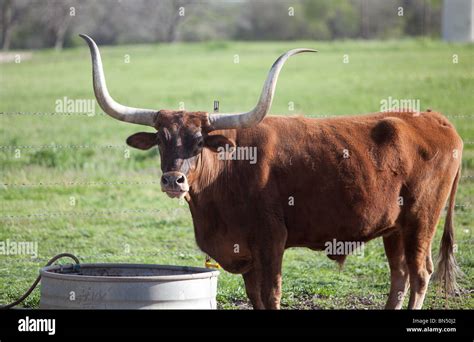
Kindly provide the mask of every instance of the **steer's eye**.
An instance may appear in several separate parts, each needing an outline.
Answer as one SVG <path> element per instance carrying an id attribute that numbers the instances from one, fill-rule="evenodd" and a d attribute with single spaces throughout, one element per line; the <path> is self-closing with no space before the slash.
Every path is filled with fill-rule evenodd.
<path id="1" fill-rule="evenodd" d="M 198 148 L 202 148 L 204 145 L 204 144 L 203 140 L 200 140 L 197 145 Z"/>

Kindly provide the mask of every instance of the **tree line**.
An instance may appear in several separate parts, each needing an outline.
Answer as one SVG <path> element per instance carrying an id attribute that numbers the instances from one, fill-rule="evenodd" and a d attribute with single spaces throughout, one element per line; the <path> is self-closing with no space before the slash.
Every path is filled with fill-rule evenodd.
<path id="1" fill-rule="evenodd" d="M 322 40 L 345 39 L 387 39 L 408 36 L 439 36 L 442 1 L 438 0 L 242 0 L 219 1 L 215 0 L 11 0 L 0 0 L 0 39 L 2 50 L 52 48 L 59 50 L 79 44 L 76 33 L 83 32 L 90 34 L 101 44 L 146 43 L 218 40 L 288 40 L 301 39 Z"/>

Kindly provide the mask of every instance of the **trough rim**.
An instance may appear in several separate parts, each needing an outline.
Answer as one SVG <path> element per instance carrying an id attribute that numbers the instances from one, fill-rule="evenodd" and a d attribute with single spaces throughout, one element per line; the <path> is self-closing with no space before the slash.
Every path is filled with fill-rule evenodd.
<path id="1" fill-rule="evenodd" d="M 216 270 L 212 270 L 205 268 L 189 266 L 164 265 L 156 264 L 144 264 L 122 263 L 83 263 L 79 264 L 75 264 L 53 265 L 44 267 L 40 269 L 40 274 L 42 278 L 49 278 L 72 281 L 87 281 L 108 282 L 106 281 L 117 282 L 121 281 L 124 282 L 139 282 L 176 281 L 200 279 L 217 278 L 220 272 Z M 174 275 L 152 276 L 95 276 L 59 273 L 51 272 L 52 270 L 61 269 L 71 269 L 77 265 L 86 268 L 106 267 L 113 268 L 127 267 L 142 268 L 156 268 L 172 270 L 177 270 L 194 271 L 197 273 Z"/>

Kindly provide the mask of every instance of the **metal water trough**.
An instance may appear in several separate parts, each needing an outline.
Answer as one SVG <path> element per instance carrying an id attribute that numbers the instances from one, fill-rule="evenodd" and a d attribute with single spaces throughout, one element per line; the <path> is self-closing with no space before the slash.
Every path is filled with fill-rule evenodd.
<path id="1" fill-rule="evenodd" d="M 41 291 L 40 308 L 45 309 L 216 309 L 216 299 L 218 271 L 204 268 L 176 266 L 136 264 L 105 264 L 96 264 L 56 265 L 44 267 L 40 270 L 41 278 Z"/>

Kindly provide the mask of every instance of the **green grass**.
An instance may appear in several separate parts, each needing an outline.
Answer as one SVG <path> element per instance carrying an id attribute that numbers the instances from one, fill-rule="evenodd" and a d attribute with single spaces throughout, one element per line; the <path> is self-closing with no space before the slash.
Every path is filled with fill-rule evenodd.
<path id="1" fill-rule="evenodd" d="M 163 195 L 158 184 L 159 160 L 157 153 L 130 150 L 130 158 L 125 158 L 125 140 L 127 136 L 144 128 L 117 122 L 103 115 L 11 115 L 5 113 L 16 112 L 54 113 L 56 99 L 93 98 L 89 53 L 86 46 L 58 53 L 51 51 L 34 52 L 32 59 L 16 64 L 0 64 L 0 142 L 1 178 L 0 195 L 0 241 L 37 241 L 39 252 L 37 259 L 22 255 L 0 255 L 0 302 L 6 303 L 20 296 L 35 278 L 39 268 L 53 255 L 66 251 L 76 254 L 84 262 L 120 262 L 153 263 L 202 266 L 205 258 L 195 244 L 191 218 L 187 208 Z M 448 302 L 449 308 L 473 308 L 474 258 L 472 248 L 474 176 L 474 46 L 448 44 L 435 41 L 408 40 L 381 42 L 352 41 L 331 43 L 314 42 L 258 43 L 223 42 L 213 43 L 104 47 L 102 53 L 110 92 L 119 102 L 140 107 L 177 109 L 181 101 L 188 110 L 212 110 L 213 99 L 220 100 L 221 110 L 230 112 L 250 109 L 255 104 L 268 69 L 279 54 L 293 47 L 309 47 L 318 49 L 320 53 L 295 56 L 288 62 L 281 74 L 271 112 L 285 115 L 299 113 L 311 116 L 353 114 L 379 111 L 381 99 L 389 98 L 421 99 L 421 109 L 431 108 L 449 115 L 465 142 L 463 178 L 458 193 L 455 219 L 458 248 L 457 259 L 466 275 L 461 283 L 466 291 Z M 382 308 L 388 292 L 389 274 L 381 239 L 368 243 L 363 257 L 349 256 L 343 271 L 322 254 L 304 249 L 291 249 L 285 254 L 282 304 L 283 308 Z M 242 278 L 223 271 L 219 279 L 218 302 L 221 308 L 248 308 Z M 443 308 L 446 302 L 432 284 L 424 308 Z M 39 293 L 37 289 L 25 303 L 26 307 L 38 307 Z M 78 148 L 36 148 L 47 144 L 91 146 Z M 444 216 L 433 245 L 433 253 L 437 255 Z M 20 158 L 15 158 L 16 150 L 10 146 L 31 146 L 21 149 Z M 452 64 L 453 53 L 459 55 L 459 64 Z M 349 55 L 349 64 L 342 63 L 344 53 Z M 27 216 L 52 212 L 54 216 Z M 130 56 L 130 64 L 123 63 L 126 53 Z M 294 112 L 288 109 L 288 102 L 294 102 Z M 239 55 L 240 63 L 234 64 L 235 55 Z"/>

